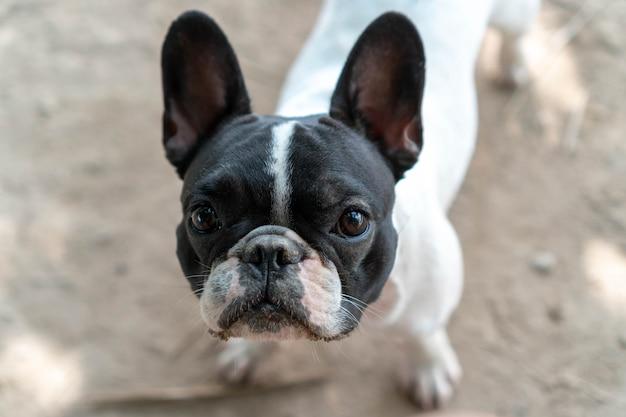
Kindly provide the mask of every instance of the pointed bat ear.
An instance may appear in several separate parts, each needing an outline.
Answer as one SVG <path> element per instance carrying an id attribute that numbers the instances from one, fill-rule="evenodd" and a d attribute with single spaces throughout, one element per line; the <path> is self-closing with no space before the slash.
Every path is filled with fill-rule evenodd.
<path id="1" fill-rule="evenodd" d="M 330 116 L 341 121 L 360 132 L 363 136 L 377 144 L 381 152 L 390 163 L 397 182 L 416 162 L 422 146 L 421 105 L 424 87 L 425 73 L 425 59 L 423 45 L 416 28 L 408 18 L 398 13 L 390 12 L 382 15 L 370 24 L 361 35 L 349 55 L 331 99 Z"/>
<path id="2" fill-rule="evenodd" d="M 251 112 L 250 102 L 241 71 L 235 54 L 226 37 L 217 24 L 209 17 L 201 12 L 189 11 L 177 18 L 170 27 L 163 44 L 161 58 L 164 103 L 163 124 L 163 141 L 167 158 L 176 168 L 181 179 L 201 143 L 209 137 L 220 123 L 229 118 Z"/>

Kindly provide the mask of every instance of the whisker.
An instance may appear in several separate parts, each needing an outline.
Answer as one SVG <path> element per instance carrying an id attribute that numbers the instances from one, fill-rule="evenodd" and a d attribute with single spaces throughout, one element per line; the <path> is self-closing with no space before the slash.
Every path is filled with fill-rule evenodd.
<path id="1" fill-rule="evenodd" d="M 350 356 L 348 355 L 344 349 L 344 343 L 340 341 L 336 343 L 331 344 L 333 345 L 331 346 L 342 356 L 346 359 L 349 360 L 351 360 Z"/>
<path id="2" fill-rule="evenodd" d="M 186 275 L 183 277 L 188 279 L 192 278 L 200 278 L 198 277 L 207 278 L 208 276 L 207 272 L 202 274 L 198 274 Z"/>
<path id="3" fill-rule="evenodd" d="M 348 310 L 345 307 L 341 306 L 340 307 L 340 311 L 341 311 L 347 315 L 348 316 L 344 316 L 344 318 L 346 317 L 352 320 L 354 324 L 358 326 L 359 322 L 357 318 Z"/>
<path id="4" fill-rule="evenodd" d="M 356 308 L 361 311 L 361 312 L 364 317 L 372 318 L 379 320 L 384 320 L 384 317 L 380 314 L 374 311 L 371 311 L 363 308 L 356 305 L 352 304 L 352 301 L 348 300 L 343 300 L 345 301 L 350 304 L 351 304 Z"/>
<path id="5" fill-rule="evenodd" d="M 196 263 L 197 263 L 201 266 L 207 269 L 206 270 L 206 271 L 210 271 L 212 269 L 211 266 L 209 266 L 196 259 Z"/>
<path id="6" fill-rule="evenodd" d="M 342 298 L 342 300 L 352 305 L 364 315 L 364 316 L 371 315 L 378 319 L 382 320 L 384 319 L 383 315 L 372 309 L 370 311 L 369 306 L 362 306 L 358 304 L 354 301 L 347 298 Z"/>
<path id="7" fill-rule="evenodd" d="M 352 299 L 356 301 L 356 302 L 363 303 L 361 304 L 367 305 L 366 303 L 358 298 L 345 293 L 340 294 L 344 297 Z"/>
<path id="8" fill-rule="evenodd" d="M 314 342 L 311 344 L 312 354 L 312 355 L 317 362 L 321 364 L 321 360 L 319 354 L 317 350 L 318 344 L 318 342 Z"/>
<path id="9" fill-rule="evenodd" d="M 350 304 L 356 308 L 360 313 L 364 314 L 365 312 L 365 308 L 362 307 L 352 301 L 348 299 L 342 299 L 342 301 L 346 301 L 345 302 Z"/>
<path id="10" fill-rule="evenodd" d="M 368 310 L 379 313 L 379 314 L 383 314 L 384 312 L 359 299 L 356 297 L 343 293 L 342 292 L 342 297 L 345 297 L 350 299 L 368 308 Z"/>

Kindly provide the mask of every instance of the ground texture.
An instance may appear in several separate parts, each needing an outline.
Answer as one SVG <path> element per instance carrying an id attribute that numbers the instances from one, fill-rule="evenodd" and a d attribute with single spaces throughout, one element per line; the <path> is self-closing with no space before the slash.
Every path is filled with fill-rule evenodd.
<path id="1" fill-rule="evenodd" d="M 194 298 L 183 280 L 174 255 L 174 228 L 180 216 L 177 199 L 180 183 L 164 159 L 160 143 L 159 46 L 169 23 L 182 10 L 195 7 L 213 15 L 227 32 L 238 52 L 257 112 L 271 112 L 286 71 L 314 22 L 319 3 L 311 1 L 158 1 L 3 0 L 0 9 L 0 415 L 9 417 L 58 415 L 79 417 L 150 416 L 407 416 L 415 411 L 394 382 L 407 354 L 398 335 L 369 324 L 347 341 L 330 345 L 298 343 L 263 363 L 258 375 L 271 387 L 241 394 L 215 386 L 214 354 L 219 345 L 203 332 Z M 463 242 L 466 264 L 466 291 L 451 324 L 451 335 L 466 372 L 452 407 L 488 411 L 515 417 L 623 417 L 626 413 L 626 117 L 623 106 L 626 95 L 626 3 L 619 1 L 549 0 L 528 44 L 534 80 L 528 88 L 512 93 L 494 84 L 496 36 L 488 34 L 477 71 L 481 112 L 478 151 L 451 215 Z M 165 403 L 151 400 L 93 406 L 89 401 L 109 393 L 198 385 L 208 387 L 213 398 Z M 320 376 L 320 380 L 280 387 L 285 377 Z"/>

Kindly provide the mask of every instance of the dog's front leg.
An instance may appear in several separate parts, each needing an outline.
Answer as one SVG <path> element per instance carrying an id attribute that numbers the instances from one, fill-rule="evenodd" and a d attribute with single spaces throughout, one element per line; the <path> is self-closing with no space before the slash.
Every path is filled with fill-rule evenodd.
<path id="1" fill-rule="evenodd" d="M 455 353 L 449 341 L 445 328 L 441 328 L 430 334 L 413 334 L 410 340 L 412 357 L 414 361 L 412 373 L 409 377 L 408 385 L 410 398 L 421 408 L 427 410 L 438 408 L 450 400 L 461 377 L 462 371 Z"/>
<path id="2" fill-rule="evenodd" d="M 414 209 L 414 215 L 403 222 L 398 223 L 405 226 L 400 235 L 400 243 L 397 260 L 392 276 L 402 288 L 404 297 L 402 312 L 396 323 L 400 330 L 406 334 L 410 344 L 411 365 L 408 385 L 410 397 L 421 409 L 431 409 L 440 407 L 452 397 L 455 388 L 461 377 L 461 368 L 447 336 L 446 327 L 449 317 L 457 305 L 461 295 L 463 270 L 461 248 L 455 231 L 442 210 L 433 205 L 418 212 L 420 207 L 416 205 Z"/>
<path id="3" fill-rule="evenodd" d="M 506 85 L 512 87 L 521 87 L 527 84 L 530 79 L 528 67 L 522 45 L 524 36 L 528 33 L 539 12 L 541 0 L 498 0 L 494 3 L 494 7 L 490 20 L 490 24 L 500 31 L 501 37 L 501 45 L 499 53 L 499 61 L 501 73 L 501 81 Z"/>

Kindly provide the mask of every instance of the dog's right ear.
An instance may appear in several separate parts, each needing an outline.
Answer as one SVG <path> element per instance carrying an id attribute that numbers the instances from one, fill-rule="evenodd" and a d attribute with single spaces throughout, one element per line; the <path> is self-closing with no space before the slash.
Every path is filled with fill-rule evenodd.
<path id="1" fill-rule="evenodd" d="M 163 142 L 168 160 L 175 166 L 180 177 L 184 176 L 186 170 L 203 140 L 210 136 L 221 122 L 235 116 L 251 113 L 250 101 L 236 56 L 225 35 L 213 20 L 202 12 L 190 11 L 178 17 L 170 27 L 163 44 L 161 56 L 163 94 L 164 98 L 163 131 Z"/>

